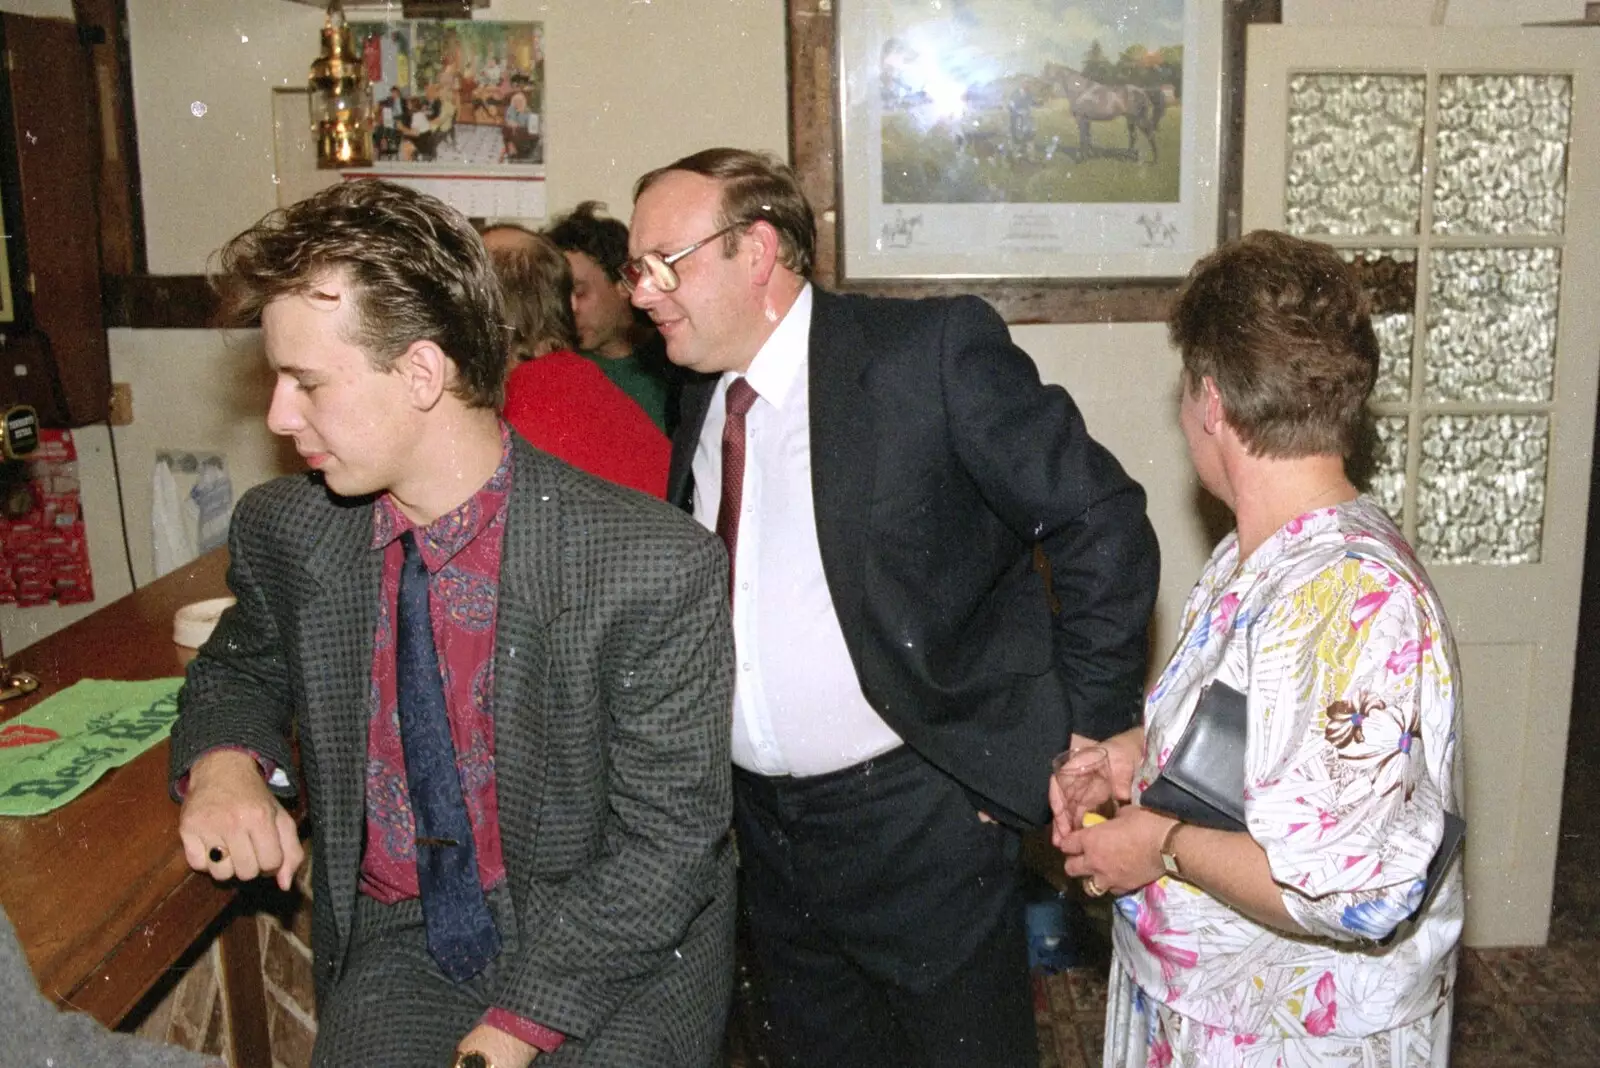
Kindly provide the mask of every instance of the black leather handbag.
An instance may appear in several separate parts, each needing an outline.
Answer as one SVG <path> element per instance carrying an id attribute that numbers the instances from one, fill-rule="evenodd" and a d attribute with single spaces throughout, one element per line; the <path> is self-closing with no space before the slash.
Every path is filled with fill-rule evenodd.
<path id="1" fill-rule="evenodd" d="M 1174 746 L 1160 775 L 1141 795 L 1141 806 L 1190 824 L 1231 831 L 1246 831 L 1244 804 L 1245 760 L 1248 735 L 1247 703 L 1245 695 L 1223 683 L 1212 681 L 1204 687 L 1189 725 Z M 1462 847 L 1467 822 L 1457 814 L 1446 811 L 1441 843 L 1425 875 L 1425 890 L 1412 916 L 1426 909 Z"/>
<path id="2" fill-rule="evenodd" d="M 1231 831 L 1247 831 L 1244 808 L 1245 759 L 1248 733 L 1245 695 L 1223 683 L 1212 681 L 1204 687 L 1189 725 L 1172 750 L 1161 773 L 1141 795 L 1140 805 L 1190 824 Z"/>

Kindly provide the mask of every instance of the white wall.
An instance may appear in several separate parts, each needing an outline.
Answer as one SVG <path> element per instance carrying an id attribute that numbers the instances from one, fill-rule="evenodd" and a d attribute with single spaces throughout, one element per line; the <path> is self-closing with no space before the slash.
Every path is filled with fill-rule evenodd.
<path id="1" fill-rule="evenodd" d="M 0 5 L 0 12 L 23 15 L 32 17 L 72 19 L 73 15 L 71 0 L 4 0 Z"/>
<path id="2" fill-rule="evenodd" d="M 595 197 L 626 218 L 633 180 L 644 171 L 698 148 L 720 143 L 787 152 L 786 67 L 783 6 L 779 0 L 563 0 L 497 0 L 478 18 L 543 21 L 547 54 L 547 196 L 553 211 Z M 277 204 L 273 178 L 271 87 L 303 86 L 318 45 L 321 10 L 283 0 L 129 0 L 129 14 L 149 260 L 152 273 L 198 273 L 213 250 Z"/>

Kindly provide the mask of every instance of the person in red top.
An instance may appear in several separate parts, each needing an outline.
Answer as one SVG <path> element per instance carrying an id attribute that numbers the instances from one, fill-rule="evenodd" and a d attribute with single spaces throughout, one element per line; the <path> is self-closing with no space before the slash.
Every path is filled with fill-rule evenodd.
<path id="1" fill-rule="evenodd" d="M 514 226 L 496 226 L 483 234 L 502 288 L 508 330 L 511 367 L 506 384 L 505 420 L 533 445 L 592 474 L 660 498 L 665 498 L 671 442 L 643 409 L 592 362 L 579 356 L 571 301 L 572 275 L 565 256 L 549 239 Z"/>

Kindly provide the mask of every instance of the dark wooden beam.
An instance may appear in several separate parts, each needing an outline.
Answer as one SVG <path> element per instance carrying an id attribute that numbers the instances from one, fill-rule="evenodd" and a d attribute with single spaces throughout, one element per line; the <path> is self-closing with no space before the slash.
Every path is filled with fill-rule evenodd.
<path id="1" fill-rule="evenodd" d="M 126 276 L 108 275 L 102 279 L 105 326 L 141 329 L 201 329 L 214 327 L 219 302 L 207 278 L 201 275 L 157 275 L 140 274 Z"/>
<path id="2" fill-rule="evenodd" d="M 98 184 L 102 271 L 112 275 L 143 274 L 147 267 L 128 34 L 126 0 L 72 0 L 80 36 L 89 48 L 100 145 Z"/>
<path id="3" fill-rule="evenodd" d="M 235 907 L 220 936 L 220 985 L 230 1026 L 230 1063 L 236 1068 L 272 1068 L 273 1062 L 257 922 L 254 914 Z"/>
<path id="4" fill-rule="evenodd" d="M 111 391 L 107 341 L 101 314 L 102 294 L 96 185 L 98 145 L 90 60 L 76 27 L 64 20 L 7 14 L 2 16 L 13 129 L 6 132 L 15 148 L 20 180 L 23 243 L 27 246 L 28 284 L 31 294 L 31 322 L 10 324 L 8 335 L 22 328 L 36 330 L 46 337 L 66 408 L 53 423 L 77 427 L 106 419 Z"/>

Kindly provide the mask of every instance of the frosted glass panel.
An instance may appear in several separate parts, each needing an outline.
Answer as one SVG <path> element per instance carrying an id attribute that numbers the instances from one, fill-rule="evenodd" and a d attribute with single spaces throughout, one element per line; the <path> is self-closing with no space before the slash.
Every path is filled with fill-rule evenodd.
<path id="1" fill-rule="evenodd" d="M 1372 307 L 1371 319 L 1380 347 L 1380 369 L 1371 400 L 1386 403 L 1403 402 L 1411 398 L 1412 354 L 1415 330 L 1415 251 L 1406 249 L 1365 250 L 1347 249 L 1340 253 L 1346 261 L 1354 264 Z"/>
<path id="2" fill-rule="evenodd" d="M 1436 250 L 1433 254 L 1424 362 L 1426 395 L 1432 401 L 1549 401 L 1553 390 L 1560 263 L 1558 250 L 1547 248 Z"/>
<path id="3" fill-rule="evenodd" d="M 1417 549 L 1424 560 L 1431 563 L 1519 564 L 1536 562 L 1540 559 L 1549 431 L 1549 416 L 1533 414 L 1499 414 L 1476 416 L 1434 416 L 1423 421 L 1417 500 Z"/>
<path id="4" fill-rule="evenodd" d="M 1297 75 L 1290 78 L 1286 226 L 1292 233 L 1340 235 L 1412 235 L 1419 230 L 1421 155 L 1425 84 L 1421 76 L 1323 73 Z"/>
<path id="5" fill-rule="evenodd" d="M 1398 524 L 1403 524 L 1406 474 L 1408 420 L 1402 416 L 1384 416 L 1373 419 L 1374 437 L 1371 473 L 1366 490 Z"/>
<path id="6" fill-rule="evenodd" d="M 1409 398 L 1411 385 L 1411 361 L 1414 333 L 1414 315 L 1406 314 L 1374 315 L 1372 321 L 1380 347 L 1380 372 L 1371 397 L 1381 402 L 1403 401 Z"/>
<path id="7" fill-rule="evenodd" d="M 1440 78 L 1437 141 L 1438 169 L 1433 210 L 1434 231 L 1444 234 L 1560 234 L 1563 228 L 1572 89 L 1569 76 L 1531 75 L 1453 75 Z"/>

